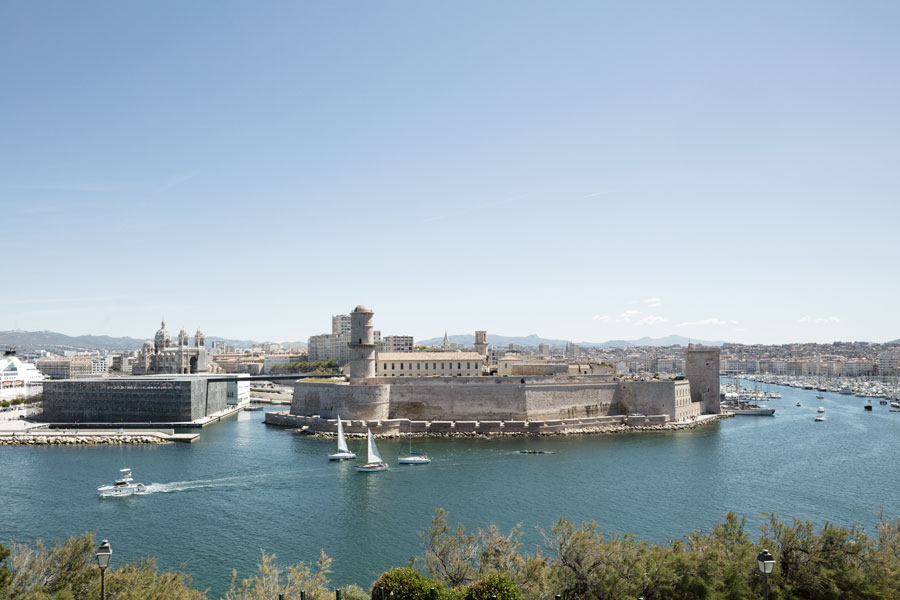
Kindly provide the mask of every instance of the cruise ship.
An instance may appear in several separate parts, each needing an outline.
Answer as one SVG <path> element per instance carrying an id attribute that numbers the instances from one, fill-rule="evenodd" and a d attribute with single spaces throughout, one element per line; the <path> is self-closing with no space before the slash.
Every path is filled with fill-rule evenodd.
<path id="1" fill-rule="evenodd" d="M 14 352 L 7 351 L 0 360 L 0 399 L 9 399 L 34 395 L 42 391 L 43 376 L 33 363 L 24 362 L 14 355 Z"/>

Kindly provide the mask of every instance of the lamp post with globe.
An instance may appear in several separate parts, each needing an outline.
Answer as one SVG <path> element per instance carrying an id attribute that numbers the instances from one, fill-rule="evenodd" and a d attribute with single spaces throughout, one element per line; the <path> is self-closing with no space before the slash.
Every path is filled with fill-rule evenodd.
<path id="1" fill-rule="evenodd" d="M 767 549 L 763 549 L 757 556 L 758 567 L 760 572 L 764 574 L 764 599 L 768 600 L 768 587 L 767 583 L 768 575 L 772 572 L 775 562 L 774 557 L 769 553 Z"/>
<path id="2" fill-rule="evenodd" d="M 105 571 L 109 564 L 112 552 L 110 545 L 107 540 L 102 540 L 102 541 L 95 555 L 99 567 L 101 572 L 101 600 L 105 600 Z"/>

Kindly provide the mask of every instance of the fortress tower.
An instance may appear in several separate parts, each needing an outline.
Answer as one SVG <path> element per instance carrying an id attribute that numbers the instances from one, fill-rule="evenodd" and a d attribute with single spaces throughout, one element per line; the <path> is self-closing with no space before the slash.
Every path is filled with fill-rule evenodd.
<path id="1" fill-rule="evenodd" d="M 475 331 L 475 342 L 474 347 L 476 352 L 482 356 L 486 356 L 487 352 L 487 346 L 486 331 Z"/>
<path id="2" fill-rule="evenodd" d="M 373 330 L 373 311 L 364 305 L 359 305 L 350 313 L 350 340 L 348 344 L 350 351 L 350 384 L 364 384 L 366 379 L 375 378 L 375 353 L 376 347 Z"/>
<path id="3" fill-rule="evenodd" d="M 691 402 L 703 402 L 703 412 L 709 414 L 721 414 L 720 399 L 720 381 L 719 377 L 720 357 L 720 349 L 713 347 L 698 347 L 691 343 L 685 351 L 685 374 L 689 381 Z"/>

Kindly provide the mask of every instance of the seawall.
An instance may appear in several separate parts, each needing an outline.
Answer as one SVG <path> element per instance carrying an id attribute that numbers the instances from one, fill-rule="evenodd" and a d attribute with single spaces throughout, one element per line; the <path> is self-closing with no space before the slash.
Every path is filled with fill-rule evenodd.
<path id="1" fill-rule="evenodd" d="M 505 436 L 602 434 L 690 429 L 719 420 L 729 415 L 705 415 L 691 422 L 671 422 L 666 415 L 633 416 L 617 415 L 550 420 L 471 420 L 464 421 L 391 419 L 379 420 L 354 420 L 342 419 L 345 434 L 349 436 L 363 436 L 368 428 L 374 436 L 388 438 L 408 435 L 411 427 L 413 435 L 436 436 Z M 300 430 L 302 433 L 336 435 L 337 421 L 319 416 L 305 416 L 293 415 L 286 412 L 266 412 L 265 424 Z"/>

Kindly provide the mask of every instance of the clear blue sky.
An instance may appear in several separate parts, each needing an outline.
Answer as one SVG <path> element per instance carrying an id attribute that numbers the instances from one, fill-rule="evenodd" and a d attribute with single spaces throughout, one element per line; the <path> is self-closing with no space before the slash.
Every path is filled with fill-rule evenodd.
<path id="1" fill-rule="evenodd" d="M 900 337 L 898 257 L 900 210 L 900 3 L 894 2 L 515 2 L 4 2 L 0 7 L 0 198 L 6 268 L 0 296 L 0 328 L 150 337 L 164 315 L 171 330 L 201 328 L 210 336 L 297 341 L 330 329 L 330 315 L 368 304 L 381 331 L 423 337 L 475 331 L 596 341 L 672 334 L 744 342 L 888 340 Z"/>

